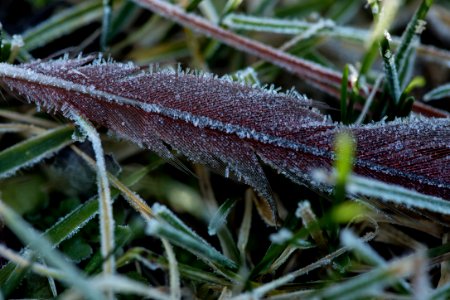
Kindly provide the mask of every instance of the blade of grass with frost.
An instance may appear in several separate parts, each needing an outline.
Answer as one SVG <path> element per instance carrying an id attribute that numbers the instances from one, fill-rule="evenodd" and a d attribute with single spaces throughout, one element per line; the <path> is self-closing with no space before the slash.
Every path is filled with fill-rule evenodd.
<path id="1" fill-rule="evenodd" d="M 284 244 L 281 245 L 276 243 L 272 243 L 267 250 L 264 256 L 254 268 L 253 268 L 249 277 L 252 278 L 258 275 L 265 274 L 269 272 L 270 268 L 273 264 L 280 256 L 284 252 L 288 245 Z M 299 223 L 299 219 L 293 214 L 287 218 L 283 226 L 286 230 L 292 231 L 296 229 Z M 308 237 L 308 232 L 304 227 L 297 232 L 295 237 L 300 239 Z"/>
<path id="2" fill-rule="evenodd" d="M 78 269 L 67 261 L 60 253 L 53 249 L 52 245 L 20 217 L 0 200 L 0 215 L 6 224 L 24 243 L 29 244 L 30 248 L 34 249 L 45 258 L 48 263 L 56 267 L 66 275 L 67 283 L 73 286 L 88 299 L 96 300 L 99 299 L 104 299 L 103 295 L 98 291 Z"/>
<path id="3" fill-rule="evenodd" d="M 407 188 L 413 188 L 423 193 L 450 199 L 450 119 L 433 119 L 415 118 L 357 126 L 346 126 L 332 122 L 325 116 L 310 107 L 316 104 L 292 90 L 285 93 L 278 92 L 273 88 L 266 89 L 232 81 L 203 73 L 198 74 L 172 70 L 147 71 L 130 63 L 126 64 L 98 60 L 89 65 L 90 57 L 70 60 L 39 61 L 18 66 L 0 64 L 0 79 L 6 86 L 47 110 L 59 112 L 70 118 L 72 112 L 76 112 L 97 123 L 104 126 L 121 137 L 147 147 L 167 159 L 175 159 L 167 144 L 194 162 L 204 164 L 216 169 L 227 167 L 242 181 L 250 185 L 270 203 L 272 211 L 276 211 L 275 201 L 261 165 L 261 161 L 275 168 L 295 182 L 329 191 L 329 186 L 317 185 L 311 173 L 315 168 L 331 169 L 335 156 L 333 145 L 336 133 L 347 131 L 354 136 L 357 146 L 354 164 L 355 173 L 387 182 L 398 183 Z"/>
<path id="4" fill-rule="evenodd" d="M 361 299 L 367 297 L 372 297 L 380 294 L 383 289 L 390 286 L 399 279 L 408 277 L 415 273 L 415 264 L 417 257 L 412 255 L 407 257 L 390 262 L 385 266 L 381 266 L 368 272 L 357 276 L 342 283 L 336 284 L 325 288 L 320 292 L 313 295 L 321 299 Z"/>
<path id="5" fill-rule="evenodd" d="M 251 198 L 253 193 L 249 190 L 247 190 L 245 196 L 245 207 L 242 222 L 239 229 L 238 239 L 237 243 L 237 247 L 240 253 L 242 262 L 246 260 L 244 260 L 246 253 L 246 249 L 248 242 L 250 234 L 252 214 L 253 202 Z"/>
<path id="6" fill-rule="evenodd" d="M 356 236 L 354 233 L 347 229 L 346 229 L 341 232 L 341 241 L 344 246 L 349 248 L 359 256 L 366 262 L 372 265 L 379 267 L 386 266 L 387 262 L 372 248 L 366 243 Z M 401 279 L 397 282 L 401 283 L 402 291 L 407 291 L 411 292 L 411 285 L 404 280 L 405 279 Z"/>
<path id="7" fill-rule="evenodd" d="M 19 170 L 23 168 L 29 167 L 38 163 L 44 159 L 50 157 L 66 146 L 74 142 L 72 138 L 74 131 L 73 126 L 67 125 L 52 130 L 48 130 L 41 134 L 19 143 L 0 152 L 0 178 L 3 178 L 11 176 Z"/>
<path id="8" fill-rule="evenodd" d="M 223 23 L 230 28 L 237 30 L 242 30 L 257 31 L 271 33 L 276 33 L 292 35 L 297 35 L 302 33 L 307 30 L 316 23 L 312 22 L 307 22 L 302 20 L 298 20 L 252 16 L 231 13 L 224 18 Z M 366 41 L 371 32 L 367 30 L 354 27 L 343 26 L 336 23 L 332 28 L 326 27 L 315 34 L 321 37 L 329 37 L 347 41 L 352 41 L 360 44 Z M 419 54 L 427 56 L 428 59 L 436 59 L 436 57 L 440 57 L 445 60 L 450 58 L 450 53 L 442 49 L 433 48 L 429 46 L 420 43 L 417 45 Z M 398 48 L 401 42 L 401 38 L 397 36 L 392 36 L 392 43 L 395 48 Z"/>
<path id="9" fill-rule="evenodd" d="M 103 270 L 105 274 L 115 274 L 115 261 L 113 253 L 115 241 L 114 236 L 114 220 L 112 210 L 112 205 L 111 194 L 108 181 L 105 161 L 103 151 L 99 134 L 91 124 L 75 112 L 70 112 L 72 118 L 91 141 L 95 154 L 97 170 L 97 179 L 99 206 L 100 227 L 101 245 L 102 255 L 104 259 Z"/>
<path id="10" fill-rule="evenodd" d="M 144 298 L 159 300 L 173 300 L 170 295 L 163 293 L 160 288 L 150 286 L 138 281 L 133 280 L 128 277 L 123 276 L 119 275 L 107 275 L 105 276 L 101 276 L 95 277 L 90 279 L 92 284 L 100 291 L 107 291 L 111 290 L 117 294 L 134 295 L 142 296 Z M 77 299 L 79 296 L 79 291 L 75 290 L 76 291 L 70 291 L 64 295 L 66 299 Z"/>
<path id="11" fill-rule="evenodd" d="M 62 242 L 71 237 L 84 227 L 84 226 L 98 214 L 98 205 L 99 201 L 97 198 L 93 198 L 73 210 L 44 232 L 42 236 L 50 241 L 53 247 L 57 247 Z M 130 186 L 134 184 L 138 181 L 154 167 L 152 166 L 148 166 L 136 171 L 123 180 L 123 182 L 126 186 Z M 3 285 L 14 270 L 14 264 L 9 263 L 0 269 L 0 286 Z M 112 190 L 112 199 L 118 196 L 119 192 L 118 190 Z"/>
<path id="12" fill-rule="evenodd" d="M 443 85 L 442 85 L 432 90 L 425 94 L 424 98 L 424 101 L 429 101 L 436 100 L 448 97 L 450 98 L 450 83 L 448 83 Z"/>
<path id="13" fill-rule="evenodd" d="M 344 248 L 340 248 L 311 264 L 305 267 L 303 267 L 293 272 L 287 274 L 271 281 L 260 286 L 256 288 L 251 291 L 231 299 L 235 300 L 254 299 L 259 299 L 271 291 L 291 282 L 296 278 L 300 276 L 306 275 L 310 272 L 314 270 L 319 268 L 324 267 L 332 263 L 333 259 L 335 259 L 345 253 L 348 249 Z"/>
<path id="14" fill-rule="evenodd" d="M 390 48 L 389 40 L 390 38 L 388 33 L 386 31 L 385 36 L 381 41 L 380 45 L 382 57 L 383 58 L 386 83 L 391 96 L 393 99 L 395 107 L 399 104 L 400 99 L 401 95 L 401 88 L 398 74 L 395 62 L 395 57 Z"/>
<path id="15" fill-rule="evenodd" d="M 64 280 L 65 274 L 57 269 L 50 268 L 42 264 L 37 263 L 26 258 L 12 250 L 7 248 L 2 244 L 0 244 L 0 256 L 6 259 L 17 266 L 24 268 L 31 268 L 32 271 L 42 276 L 47 276 L 59 280 Z M 2 289 L 8 289 L 2 283 Z"/>
<path id="16" fill-rule="evenodd" d="M 229 199 L 223 203 L 214 214 L 210 220 L 208 226 L 208 235 L 215 235 L 219 238 L 222 250 L 225 256 L 226 256 L 234 261 L 239 261 L 240 259 L 239 251 L 233 238 L 233 236 L 226 226 L 227 218 L 229 214 L 234 207 L 237 201 Z"/>
<path id="17" fill-rule="evenodd" d="M 361 65 L 354 89 L 355 89 L 356 94 L 355 96 L 359 94 L 359 90 L 363 85 L 365 79 L 377 57 L 379 49 L 379 43 L 383 38 L 384 33 L 388 30 L 394 20 L 396 14 L 400 5 L 400 0 L 393 0 L 391 1 L 383 2 L 381 7 L 379 1 L 374 1 L 368 2 L 371 8 L 374 19 L 374 24 L 372 32 L 365 41 L 367 50 L 361 62 Z"/>
<path id="18" fill-rule="evenodd" d="M 124 184 L 109 172 L 106 172 L 106 177 L 107 175 L 109 181 L 114 187 L 120 191 L 125 200 L 127 200 L 130 205 L 145 218 L 151 218 L 153 214 L 150 207 L 146 203 L 139 195 L 132 191 Z M 93 170 L 97 172 L 98 168 L 95 161 L 88 155 L 82 151 L 78 148 L 72 146 L 72 148 Z M 141 171 L 145 172 L 145 168 Z"/>
<path id="19" fill-rule="evenodd" d="M 169 210 L 164 206 L 156 204 L 152 207 L 156 220 L 149 220 L 148 232 L 149 234 L 159 236 L 167 239 L 174 244 L 189 250 L 196 255 L 208 262 L 212 262 L 217 265 L 223 268 L 236 269 L 237 267 L 236 263 L 224 256 L 186 225 Z"/>
<path id="20" fill-rule="evenodd" d="M 302 220 L 303 225 L 309 232 L 311 236 L 318 246 L 325 250 L 327 243 L 325 236 L 323 234 L 322 230 L 318 224 L 318 220 L 315 214 L 312 209 L 309 201 L 305 200 L 306 201 L 299 202 L 298 207 L 296 211 L 296 216 Z"/>
<path id="21" fill-rule="evenodd" d="M 161 255 L 159 255 L 148 250 L 147 249 L 135 247 L 135 248 L 130 249 L 123 255 L 117 259 L 117 265 L 119 268 L 128 265 L 132 264 L 136 261 L 140 262 L 144 266 L 150 270 L 153 270 L 157 268 L 162 268 L 164 271 L 169 269 L 167 258 Z M 232 285 L 230 281 L 224 279 L 213 273 L 207 272 L 206 273 L 204 269 L 193 267 L 189 265 L 178 263 L 178 267 L 182 278 L 190 279 L 194 281 L 210 283 L 211 284 L 223 286 Z"/>
<path id="22" fill-rule="evenodd" d="M 258 78 L 258 75 L 254 68 L 250 67 L 245 68 L 236 72 L 230 76 L 232 80 L 254 86 L 261 86 L 261 84 Z"/>
<path id="23" fill-rule="evenodd" d="M 102 20 L 102 30 L 100 38 L 100 48 L 104 51 L 106 50 L 110 33 L 111 22 L 112 16 L 111 17 L 112 11 L 112 0 L 102 0 L 103 11 Z"/>
<path id="24" fill-rule="evenodd" d="M 162 238 L 161 240 L 163 244 L 167 257 L 169 264 L 170 289 L 171 293 L 171 299 L 181 299 L 180 280 L 180 276 L 178 267 L 178 263 L 176 259 L 175 254 L 171 245 L 166 239 Z"/>
<path id="25" fill-rule="evenodd" d="M 373 197 L 389 202 L 402 205 L 406 207 L 413 207 L 423 209 L 441 214 L 450 215 L 450 199 L 442 199 L 440 198 L 422 194 L 413 190 L 407 189 L 397 185 L 389 184 L 376 180 L 355 175 L 351 175 L 348 180 L 347 185 L 347 191 L 352 194 Z"/>
<path id="26" fill-rule="evenodd" d="M 2 123 L 4 124 L 0 124 L 0 133 L 13 133 L 22 132 L 36 134 L 41 134 L 46 130 L 32 125 L 17 123 Z"/>
<path id="27" fill-rule="evenodd" d="M 26 50 L 30 51 L 45 45 L 58 38 L 68 33 L 70 33 L 88 24 L 101 19 L 102 15 L 102 5 L 101 1 L 96 0 L 94 1 L 90 1 L 82 2 L 77 5 L 61 11 L 49 19 L 28 30 L 22 34 L 24 41 Z"/>
<path id="28" fill-rule="evenodd" d="M 237 264 L 223 255 L 210 245 L 201 243 L 189 236 L 166 223 L 152 219 L 148 221 L 147 232 L 149 235 L 156 236 L 167 239 L 172 243 L 189 251 L 224 274 L 228 274 L 227 276 L 234 276 L 225 270 L 229 269 L 233 270 L 237 269 Z"/>
<path id="29" fill-rule="evenodd" d="M 236 201 L 232 199 L 228 199 L 228 200 L 224 202 L 213 216 L 210 221 L 208 227 L 208 234 L 211 235 L 216 235 L 218 231 L 220 231 L 221 228 L 226 225 L 226 220 L 229 214 L 234 207 L 236 203 Z"/>
<path id="30" fill-rule="evenodd" d="M 314 26 L 317 26 L 317 22 L 308 22 L 300 20 L 281 19 L 233 14 L 229 14 L 224 18 L 223 23 L 229 27 L 238 30 L 245 30 L 265 32 L 294 35 L 301 34 Z M 340 26 L 336 24 L 333 24 L 335 26 L 325 26 L 320 30 L 315 33 L 319 36 L 334 37 L 359 42 L 364 41 L 369 33 L 365 30 L 349 27 Z M 332 24 L 331 20 L 322 20 L 318 22 L 324 22 L 326 21 Z"/>
<path id="31" fill-rule="evenodd" d="M 400 81 L 400 87 L 404 88 L 407 82 L 406 82 L 408 78 L 406 76 L 407 72 L 406 69 L 410 67 L 411 63 L 409 58 L 412 54 L 414 50 L 418 43 L 418 35 L 420 35 L 425 28 L 425 19 L 428 12 L 431 6 L 432 6 L 433 0 L 423 0 L 421 4 L 409 22 L 406 29 L 402 35 L 401 42 L 396 52 L 395 59 L 395 64 L 399 74 L 400 74 L 399 83 Z"/>

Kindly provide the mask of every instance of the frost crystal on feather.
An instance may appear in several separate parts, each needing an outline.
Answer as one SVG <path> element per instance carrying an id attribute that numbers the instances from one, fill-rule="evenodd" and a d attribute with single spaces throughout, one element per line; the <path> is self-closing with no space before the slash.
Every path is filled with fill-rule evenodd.
<path id="1" fill-rule="evenodd" d="M 355 160 L 355 172 L 361 175 L 396 184 L 428 194 L 450 199 L 450 119 L 415 119 L 359 126 L 345 126 L 333 123 L 311 107 L 312 103 L 295 92 L 281 93 L 274 89 L 267 89 L 234 82 L 226 78 L 219 78 L 209 74 L 200 74 L 171 70 L 146 70 L 135 65 L 100 61 L 91 62 L 92 57 L 67 60 L 41 61 L 15 66 L 0 63 L 0 81 L 29 100 L 49 111 L 61 112 L 70 118 L 70 111 L 75 111 L 90 120 L 107 128 L 121 137 L 149 148 L 165 158 L 172 159 L 173 155 L 167 145 L 183 154 L 192 161 L 231 171 L 258 191 L 262 196 L 271 201 L 272 195 L 261 166 L 260 161 L 268 164 L 298 183 L 312 184 L 311 171 L 317 168 L 330 169 L 334 160 L 333 141 L 336 133 L 344 130 L 352 133 L 358 143 L 357 156 Z"/>

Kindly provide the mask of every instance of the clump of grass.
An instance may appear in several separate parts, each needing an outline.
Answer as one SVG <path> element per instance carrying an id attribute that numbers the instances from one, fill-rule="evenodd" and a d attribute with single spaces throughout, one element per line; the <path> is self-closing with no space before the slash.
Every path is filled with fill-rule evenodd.
<path id="1" fill-rule="evenodd" d="M 336 136 L 334 174 L 316 171 L 315 180 L 334 185 L 334 192 L 318 194 L 267 171 L 279 210 L 279 218 L 275 224 L 268 204 L 247 187 L 180 158 L 169 163 L 136 146 L 112 138 L 101 128 L 97 130 L 81 116 L 73 116 L 79 129 L 67 122 L 36 111 L 33 106 L 4 93 L 0 108 L 0 259 L 0 298 L 127 298 L 274 299 L 310 298 L 329 299 L 389 298 L 444 299 L 450 296 L 449 270 L 446 258 L 450 251 L 447 231 L 450 202 L 390 184 L 352 174 L 355 145 L 351 136 L 346 133 Z M 6 14 L 1 14 L 0 62 L 26 62 L 62 54 L 75 57 L 81 52 L 101 52 L 104 56 L 145 65 L 149 63 L 173 65 L 179 62 L 184 66 L 229 76 L 233 80 L 255 85 L 275 84 L 287 88 L 292 86 L 327 105 L 319 104 L 338 121 L 349 124 L 385 121 L 417 114 L 433 117 L 448 117 L 450 45 L 435 33 L 449 30 L 450 5 L 444 1 L 369 1 L 368 5 L 355 1 L 322 1 L 294 2 L 192 0 L 173 3 L 157 0 L 88 1 L 59 8 L 55 1 L 29 1 L 26 5 L 52 12 L 50 17 L 35 16 L 38 22 L 14 33 Z M 441 18 L 424 26 L 429 12 Z M 428 75 L 437 68 L 445 75 L 439 78 Z"/>

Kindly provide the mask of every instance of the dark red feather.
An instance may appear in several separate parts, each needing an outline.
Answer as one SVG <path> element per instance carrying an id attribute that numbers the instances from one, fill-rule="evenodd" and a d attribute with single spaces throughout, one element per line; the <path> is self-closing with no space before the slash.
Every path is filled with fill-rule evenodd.
<path id="1" fill-rule="evenodd" d="M 357 152 L 354 171 L 361 175 L 400 185 L 427 194 L 450 199 L 450 120 L 418 118 L 360 126 L 346 126 L 334 123 L 317 111 L 311 108 L 311 102 L 295 92 L 280 93 L 273 90 L 245 85 L 207 74 L 198 74 L 167 70 L 145 70 L 132 64 L 98 62 L 90 63 L 89 57 L 80 59 L 37 62 L 15 66 L 0 63 L 0 79 L 5 85 L 46 110 L 60 112 L 68 116 L 70 111 L 76 111 L 90 120 L 109 129 L 121 137 L 142 145 L 169 159 L 174 158 L 167 144 L 193 161 L 217 168 L 226 168 L 257 190 L 267 199 L 271 199 L 271 193 L 263 172 L 260 161 L 270 165 L 296 182 L 320 187 L 311 176 L 311 171 L 317 168 L 331 169 L 334 158 L 333 145 L 336 134 L 341 131 L 350 131 L 356 140 Z"/>

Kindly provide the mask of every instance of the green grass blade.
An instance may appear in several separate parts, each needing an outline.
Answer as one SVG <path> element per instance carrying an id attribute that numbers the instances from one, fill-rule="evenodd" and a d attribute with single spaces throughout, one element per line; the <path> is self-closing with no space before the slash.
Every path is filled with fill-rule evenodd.
<path id="1" fill-rule="evenodd" d="M 417 256 L 410 256 L 388 263 L 387 265 L 378 267 L 371 271 L 355 277 L 343 283 L 339 283 L 328 287 L 322 291 L 314 295 L 319 299 L 366 299 L 366 297 L 376 296 L 380 296 L 383 289 L 390 286 L 400 278 L 404 278 L 413 274 L 415 271 Z"/>
<path id="2" fill-rule="evenodd" d="M 181 299 L 180 279 L 180 275 L 179 271 L 178 264 L 172 245 L 165 239 L 161 239 L 162 242 L 166 253 L 167 259 L 169 263 L 170 290 L 171 292 L 171 299 Z"/>
<path id="3" fill-rule="evenodd" d="M 0 215 L 6 224 L 24 243 L 29 244 L 30 248 L 35 249 L 50 264 L 54 266 L 64 273 L 65 273 L 67 282 L 75 287 L 82 294 L 88 299 L 104 299 L 103 295 L 94 287 L 76 267 L 71 264 L 58 252 L 54 249 L 50 242 L 49 242 L 37 232 L 18 215 L 0 200 Z"/>
<path id="4" fill-rule="evenodd" d="M 410 64 L 409 62 L 409 58 L 414 50 L 413 48 L 417 42 L 415 42 L 417 36 L 422 32 L 424 28 L 425 18 L 429 10 L 433 3 L 433 0 L 423 0 L 421 4 L 409 22 L 406 29 L 402 35 L 400 44 L 396 52 L 395 60 L 395 64 L 399 74 L 406 74 L 405 68 L 406 70 Z M 401 76 L 400 81 L 400 86 L 403 87 L 406 83 L 406 76 Z"/>
<path id="5" fill-rule="evenodd" d="M 98 199 L 96 197 L 79 206 L 62 218 L 55 224 L 43 233 L 43 237 L 47 239 L 51 242 L 53 247 L 57 247 L 62 242 L 76 234 L 80 230 L 91 220 L 98 214 Z M 126 178 L 122 180 L 127 186 L 131 186 L 141 179 L 150 171 L 150 167 L 144 167 L 131 174 Z M 10 263 L 0 269 L 0 286 L 3 286 L 14 271 L 15 265 Z M 112 196 L 113 198 L 118 196 L 119 192 L 118 190 L 112 189 Z"/>
<path id="6" fill-rule="evenodd" d="M 349 177 L 347 184 L 347 191 L 350 193 L 378 198 L 384 201 L 399 204 L 408 207 L 412 207 L 420 209 L 424 209 L 441 214 L 448 215 L 450 214 L 450 199 L 443 199 L 433 196 L 427 195 L 392 184 L 388 184 L 380 181 L 355 175 Z"/>
<path id="7" fill-rule="evenodd" d="M 236 204 L 236 201 L 232 199 L 229 199 L 223 203 L 211 219 L 208 226 L 208 234 L 211 235 L 216 235 L 218 231 L 220 231 L 221 228 L 225 226 L 227 217 Z"/>
<path id="8" fill-rule="evenodd" d="M 169 210 L 164 206 L 156 204 L 152 207 L 156 220 L 149 220 L 147 231 L 149 235 L 154 235 L 165 238 L 174 244 L 188 250 L 204 260 L 222 268 L 234 270 L 237 269 L 237 264 L 219 252 L 180 220 Z"/>
<path id="9" fill-rule="evenodd" d="M 102 3 L 103 12 L 102 19 L 102 30 L 100 38 L 100 47 L 102 51 L 105 51 L 107 48 L 109 36 L 111 28 L 112 10 L 112 0 L 103 0 Z"/>
<path id="10" fill-rule="evenodd" d="M 31 29 L 28 30 L 22 34 L 25 44 L 24 48 L 29 51 L 43 46 L 60 37 L 92 22 L 101 19 L 103 11 L 102 10 L 102 2 L 97 0 L 95 1 L 81 2 L 81 4 L 62 11 L 58 14 Z"/>
<path id="11" fill-rule="evenodd" d="M 99 205 L 100 227 L 101 245 L 102 255 L 104 259 L 103 272 L 105 274 L 111 275 L 115 273 L 115 259 L 113 253 L 115 241 L 114 232 L 114 223 L 115 221 L 113 215 L 111 193 L 106 168 L 105 158 L 102 145 L 99 134 L 91 123 L 73 111 L 71 115 L 72 118 L 91 141 L 95 156 L 96 163 L 97 181 Z M 113 299 L 112 292 L 109 298 Z"/>
<path id="12" fill-rule="evenodd" d="M 392 98 L 394 103 L 394 107 L 397 107 L 399 103 L 401 95 L 401 88 L 398 74 L 395 62 L 395 57 L 391 50 L 388 37 L 385 36 L 380 43 L 381 52 L 384 64 L 384 68 L 386 81 L 388 88 L 388 90 Z"/>
<path id="13" fill-rule="evenodd" d="M 72 143 L 73 142 L 72 137 L 74 130 L 73 126 L 67 125 L 51 130 L 49 130 L 42 134 L 19 143 L 0 152 L 0 178 L 8 177 L 12 175 L 21 168 L 32 166 L 40 161 L 53 155 L 62 148 Z"/>
<path id="14" fill-rule="evenodd" d="M 169 270 L 169 264 L 166 257 L 159 255 L 148 250 L 140 247 L 136 247 L 128 250 L 124 255 L 118 258 L 117 262 L 118 268 L 128 265 L 132 264 L 136 261 L 138 261 L 151 270 L 152 270 L 156 267 L 160 267 L 164 270 Z M 230 282 L 220 277 L 213 273 L 207 272 L 202 269 L 181 263 L 178 263 L 178 267 L 180 272 L 180 275 L 184 278 L 190 279 L 194 281 L 203 282 L 216 285 L 226 286 L 231 284 Z"/>
<path id="15" fill-rule="evenodd" d="M 349 120 L 348 121 L 347 114 L 347 110 L 351 110 L 354 108 L 347 107 L 348 95 L 348 82 L 349 70 L 349 66 L 347 63 L 344 68 L 342 77 L 341 88 L 340 111 L 341 109 L 341 121 L 345 124 L 347 124 Z"/>
<path id="16" fill-rule="evenodd" d="M 425 94 L 424 98 L 424 101 L 428 101 L 441 99 L 443 98 L 450 97 L 450 83 L 447 83 L 436 88 Z"/>
<path id="17" fill-rule="evenodd" d="M 335 146 L 336 156 L 335 166 L 336 172 L 336 181 L 335 188 L 334 192 L 335 200 L 339 203 L 345 200 L 346 190 L 346 186 L 348 178 L 352 170 L 353 164 L 353 160 L 355 151 L 355 147 L 354 142 L 352 136 L 348 133 L 344 133 L 339 134 L 336 138 Z"/>

